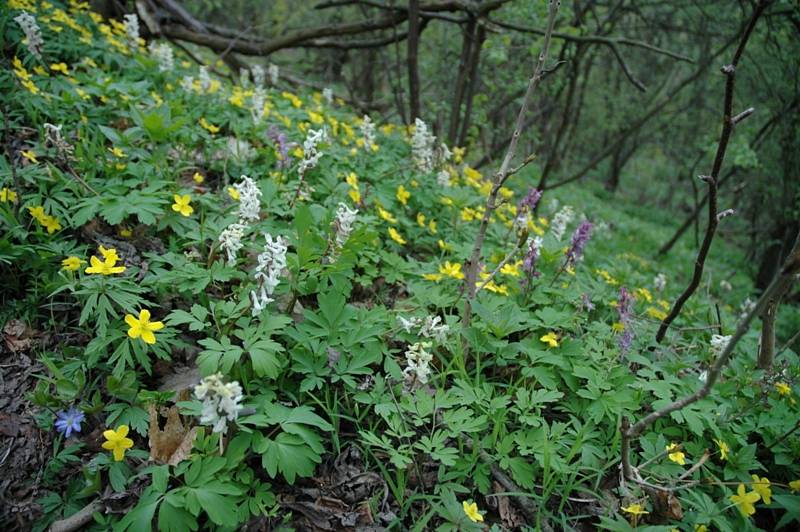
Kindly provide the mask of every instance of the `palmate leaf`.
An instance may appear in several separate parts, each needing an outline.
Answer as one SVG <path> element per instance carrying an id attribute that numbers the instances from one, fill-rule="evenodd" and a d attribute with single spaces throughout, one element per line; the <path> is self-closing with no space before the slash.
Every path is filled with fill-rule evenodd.
<path id="1" fill-rule="evenodd" d="M 316 467 L 322 461 L 321 456 L 305 443 L 302 437 L 284 432 L 280 434 L 274 439 L 260 436 L 261 439 L 254 444 L 253 449 L 262 456 L 262 465 L 270 476 L 274 478 L 279 472 L 289 484 L 293 484 L 297 476 L 306 477 L 312 475 Z"/>

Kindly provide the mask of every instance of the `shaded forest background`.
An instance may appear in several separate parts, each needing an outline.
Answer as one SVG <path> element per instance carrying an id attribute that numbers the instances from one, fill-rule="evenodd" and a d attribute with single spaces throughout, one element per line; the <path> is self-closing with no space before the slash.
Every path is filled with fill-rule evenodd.
<path id="1" fill-rule="evenodd" d="M 545 30 L 547 7 L 544 3 L 506 0 L 405 2 L 365 0 L 295 1 L 278 0 L 261 4 L 240 0 L 151 0 L 134 6 L 150 31 L 183 45 L 199 45 L 217 52 L 234 74 L 250 64 L 278 65 L 281 83 L 333 89 L 335 94 L 376 120 L 411 123 L 417 115 L 434 125 L 435 133 L 451 147 L 466 147 L 470 164 L 479 169 L 495 166 L 505 147 Z M 538 154 L 528 179 L 546 192 L 572 182 L 601 182 L 610 195 L 665 211 L 684 221 L 680 230 L 658 252 L 667 253 L 678 237 L 700 240 L 707 191 L 697 176 L 709 172 L 719 131 L 719 115 L 725 84 L 719 68 L 727 61 L 756 3 L 749 1 L 579 1 L 562 2 L 555 28 L 551 64 L 526 123 L 521 151 Z M 746 250 L 756 284 L 763 289 L 797 234 L 800 203 L 798 112 L 800 105 L 800 9 L 795 1 L 771 1 L 737 73 L 735 114 L 753 106 L 754 115 L 737 126 L 720 179 L 719 210 L 734 209 L 738 215 L 719 232 Z M 133 7 L 114 2 L 105 5 L 108 14 Z"/>

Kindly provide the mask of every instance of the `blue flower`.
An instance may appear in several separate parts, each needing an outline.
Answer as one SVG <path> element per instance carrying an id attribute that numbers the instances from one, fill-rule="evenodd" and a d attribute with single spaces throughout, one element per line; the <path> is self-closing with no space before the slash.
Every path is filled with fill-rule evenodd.
<path id="1" fill-rule="evenodd" d="M 72 406 L 68 411 L 61 411 L 56 414 L 55 428 L 67 438 L 71 436 L 72 432 L 81 432 L 81 424 L 84 419 L 84 413 Z"/>

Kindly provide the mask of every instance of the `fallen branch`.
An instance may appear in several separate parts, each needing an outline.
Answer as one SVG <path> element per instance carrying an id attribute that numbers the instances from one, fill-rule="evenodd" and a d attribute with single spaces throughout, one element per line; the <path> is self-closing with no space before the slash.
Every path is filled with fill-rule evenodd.
<path id="1" fill-rule="evenodd" d="M 722 130 L 710 176 L 703 178 L 709 184 L 708 203 L 708 223 L 703 241 L 697 256 L 692 279 L 687 287 L 675 302 L 671 310 L 662 322 L 656 335 L 656 340 L 659 344 L 663 340 L 670 325 L 680 313 L 683 306 L 694 293 L 699 285 L 701 280 L 707 256 L 710 249 L 719 220 L 717 216 L 717 200 L 718 181 L 730 138 L 735 125 L 732 115 L 732 110 L 737 66 L 758 19 L 769 4 L 769 0 L 760 0 L 754 11 L 737 48 L 732 62 L 721 69 L 726 78 L 725 91 L 723 109 Z M 746 118 L 752 111 L 742 113 Z"/>
<path id="2" fill-rule="evenodd" d="M 90 522 L 94 513 L 100 511 L 103 507 L 102 503 L 98 500 L 94 500 L 77 512 L 70 516 L 52 523 L 48 532 L 71 532 L 79 529 Z"/>

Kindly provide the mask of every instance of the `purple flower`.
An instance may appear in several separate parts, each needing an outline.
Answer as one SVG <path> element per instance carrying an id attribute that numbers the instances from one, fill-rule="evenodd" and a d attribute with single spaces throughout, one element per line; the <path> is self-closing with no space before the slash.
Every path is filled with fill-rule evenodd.
<path id="1" fill-rule="evenodd" d="M 536 263 L 539 257 L 539 254 L 542 243 L 541 237 L 535 237 L 529 241 L 528 249 L 525 257 L 523 260 L 522 268 L 528 277 L 539 277 L 541 273 L 536 271 Z"/>
<path id="2" fill-rule="evenodd" d="M 586 220 L 584 220 L 573 233 L 571 246 L 567 253 L 567 265 L 571 265 L 579 261 L 583 253 L 584 248 L 588 241 L 593 227 L 592 223 Z"/>
<path id="3" fill-rule="evenodd" d="M 633 330 L 630 321 L 632 307 L 634 299 L 630 292 L 624 286 L 620 286 L 619 299 L 617 309 L 619 322 L 623 324 L 624 328 L 623 334 L 620 338 L 619 343 L 620 348 L 623 354 L 628 351 L 632 343 L 633 337 Z"/>
<path id="4" fill-rule="evenodd" d="M 279 131 L 275 125 L 272 125 L 267 134 L 271 141 L 275 144 L 280 156 L 277 164 L 279 168 L 284 167 L 282 168 L 288 167 L 291 163 L 289 154 L 290 144 L 285 133 Z"/>
<path id="5" fill-rule="evenodd" d="M 591 311 L 595 309 L 595 306 L 591 300 L 591 299 L 588 293 L 584 293 L 581 300 L 582 306 L 586 311 Z"/>
<path id="6" fill-rule="evenodd" d="M 71 436 L 72 432 L 81 432 L 81 424 L 84 420 L 84 416 L 83 412 L 74 407 L 72 407 L 66 411 L 61 411 L 56 414 L 55 428 L 68 439 Z"/>
<path id="7" fill-rule="evenodd" d="M 520 202 L 518 206 L 518 212 L 520 213 L 524 212 L 528 210 L 533 211 L 541 198 L 542 192 L 532 187 L 529 192 Z"/>

